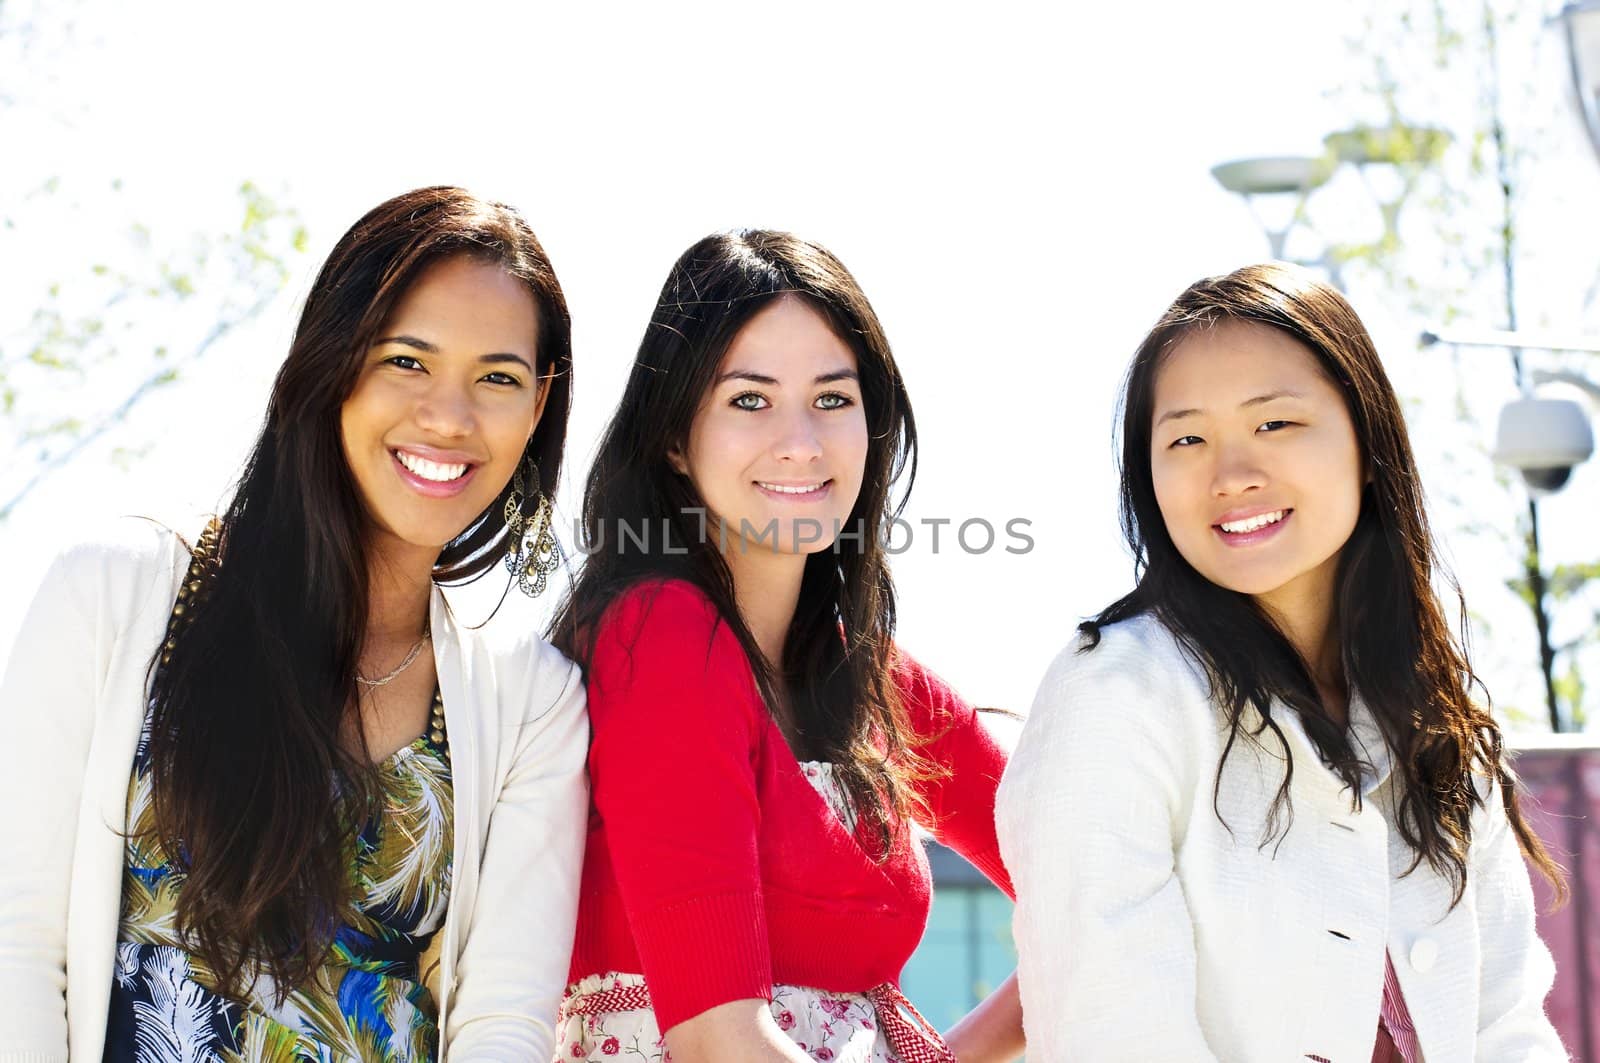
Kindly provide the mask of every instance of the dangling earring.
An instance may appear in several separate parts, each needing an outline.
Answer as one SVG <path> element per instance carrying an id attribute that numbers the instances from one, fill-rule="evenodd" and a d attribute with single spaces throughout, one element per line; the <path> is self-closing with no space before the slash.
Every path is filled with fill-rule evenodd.
<path id="1" fill-rule="evenodd" d="M 559 547 L 552 531 L 553 515 L 549 500 L 542 492 L 538 465 L 530 460 L 532 487 L 535 494 L 530 508 L 527 494 L 527 484 L 520 464 L 513 478 L 512 489 L 505 503 L 504 515 L 508 539 L 508 548 L 505 557 L 506 568 L 515 576 L 519 589 L 529 597 L 538 597 L 546 587 L 548 575 L 560 565 Z"/>

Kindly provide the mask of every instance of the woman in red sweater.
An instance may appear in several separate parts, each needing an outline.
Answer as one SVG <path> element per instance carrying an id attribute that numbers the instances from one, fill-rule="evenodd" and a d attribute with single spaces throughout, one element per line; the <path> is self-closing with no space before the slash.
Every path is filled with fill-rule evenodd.
<path id="1" fill-rule="evenodd" d="M 880 531 L 896 509 L 892 485 L 915 461 L 915 429 L 907 396 L 877 317 L 849 272 L 827 250 L 784 233 L 746 231 L 702 239 L 674 264 L 588 479 L 583 514 L 587 563 L 556 623 L 556 644 L 586 666 L 593 737 L 589 763 L 593 798 L 572 971 L 557 1042 L 560 1060 L 624 1058 L 687 1063 L 847 1060 L 881 1063 L 1015 1058 L 1023 1046 L 1014 978 L 942 1040 L 901 997 L 895 983 L 927 924 L 932 882 L 913 819 L 960 852 L 1009 894 L 993 828 L 994 793 L 1006 759 L 968 705 L 892 643 L 896 607 Z"/>

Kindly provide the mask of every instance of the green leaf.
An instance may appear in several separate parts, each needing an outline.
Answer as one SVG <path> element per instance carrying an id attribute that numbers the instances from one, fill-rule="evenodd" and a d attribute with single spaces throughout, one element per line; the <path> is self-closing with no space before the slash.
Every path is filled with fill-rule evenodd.
<path id="1" fill-rule="evenodd" d="M 1591 581 L 1600 580 L 1600 560 L 1586 563 L 1570 564 L 1565 563 L 1554 565 L 1547 577 L 1547 590 L 1550 597 L 1557 602 L 1565 601 L 1582 592 Z"/>

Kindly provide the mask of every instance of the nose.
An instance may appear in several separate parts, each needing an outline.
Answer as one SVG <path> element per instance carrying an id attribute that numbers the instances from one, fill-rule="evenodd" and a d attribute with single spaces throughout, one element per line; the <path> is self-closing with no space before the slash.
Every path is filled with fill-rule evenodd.
<path id="1" fill-rule="evenodd" d="M 419 397 L 413 416 L 418 426 L 427 432 L 441 438 L 458 439 L 472 434 L 475 423 L 474 410 L 468 394 L 461 386 L 440 377 Z"/>
<path id="2" fill-rule="evenodd" d="M 1266 486 L 1267 476 L 1252 448 L 1247 445 L 1221 444 L 1217 447 L 1211 487 L 1213 495 L 1220 498 L 1241 494 Z"/>
<path id="3" fill-rule="evenodd" d="M 811 462 L 820 458 L 823 450 L 820 434 L 813 423 L 810 409 L 793 411 L 783 420 L 773 448 L 774 455 L 782 460 L 794 462 Z"/>

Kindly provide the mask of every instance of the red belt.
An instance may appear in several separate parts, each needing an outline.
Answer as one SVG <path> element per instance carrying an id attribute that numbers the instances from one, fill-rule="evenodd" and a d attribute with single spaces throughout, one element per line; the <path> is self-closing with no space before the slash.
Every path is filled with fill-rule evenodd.
<path id="1" fill-rule="evenodd" d="M 884 982 L 863 994 L 873 1007 L 881 1030 L 891 1048 L 902 1063 L 958 1063 L 956 1057 L 935 1029 L 894 985 Z M 606 989 L 580 995 L 563 1002 L 560 1016 L 588 1015 L 635 1010 L 653 1009 L 647 986 L 637 985 Z"/>

